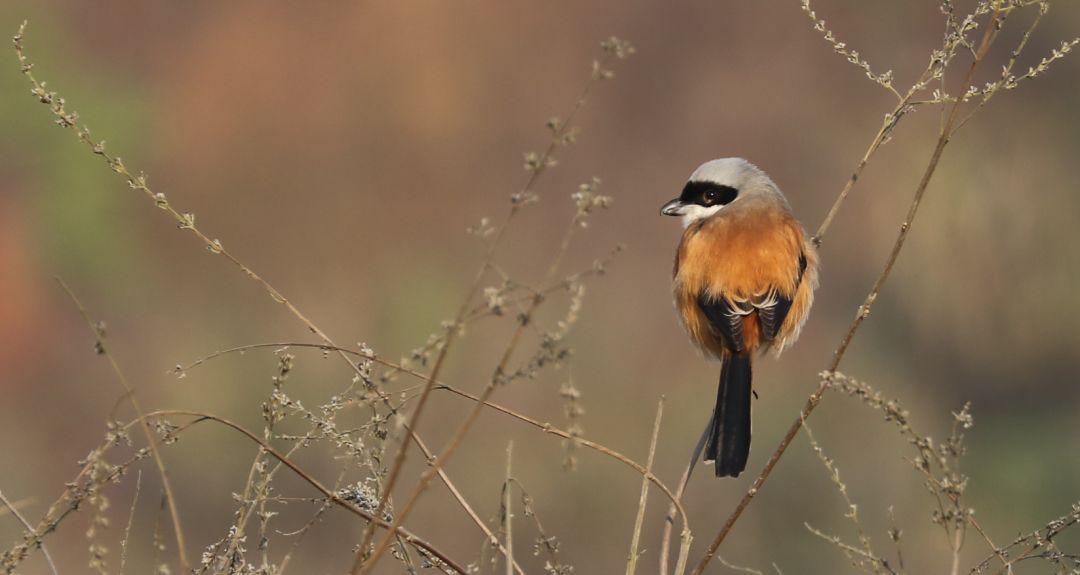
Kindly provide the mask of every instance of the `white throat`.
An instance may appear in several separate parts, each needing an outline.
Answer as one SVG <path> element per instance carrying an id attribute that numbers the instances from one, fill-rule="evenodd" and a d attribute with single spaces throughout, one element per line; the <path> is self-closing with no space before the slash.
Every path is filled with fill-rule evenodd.
<path id="1" fill-rule="evenodd" d="M 693 204 L 684 207 L 684 211 L 682 215 L 682 222 L 685 229 L 696 222 L 707 218 L 719 212 L 724 206 L 718 205 L 707 207 Z"/>

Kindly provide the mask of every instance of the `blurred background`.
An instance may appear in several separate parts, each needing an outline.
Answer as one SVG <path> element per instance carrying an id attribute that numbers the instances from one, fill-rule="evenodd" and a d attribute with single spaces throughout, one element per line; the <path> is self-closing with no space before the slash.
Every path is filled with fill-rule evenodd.
<path id="1" fill-rule="evenodd" d="M 11 34 L 28 18 L 26 46 L 36 71 L 133 170 L 147 172 L 152 186 L 282 292 L 341 345 L 368 344 L 389 360 L 406 355 L 453 316 L 482 260 L 483 245 L 464 231 L 485 216 L 499 222 L 525 178 L 522 155 L 547 146 L 546 119 L 567 114 L 587 80 L 601 40 L 615 33 L 638 48 L 594 94 L 578 118 L 581 136 L 537 186 L 541 199 L 513 225 L 496 261 L 521 283 L 540 281 L 574 208 L 569 195 L 595 175 L 616 202 L 579 232 L 561 270 L 570 274 L 625 243 L 607 275 L 590 280 L 565 365 L 498 390 L 494 400 L 566 427 L 559 387 L 571 377 L 582 394 L 584 436 L 644 462 L 657 401 L 667 396 L 655 471 L 673 487 L 713 404 L 718 365 L 700 359 L 677 324 L 669 296 L 670 266 L 681 226 L 657 213 L 697 165 L 713 157 L 745 156 L 773 176 L 808 229 L 815 230 L 893 104 L 892 96 L 831 50 L 795 1 L 783 2 L 193 2 L 10 0 L 0 5 L 0 32 Z M 965 500 L 998 544 L 1066 512 L 1080 496 L 1080 297 L 1080 201 L 1074 171 L 1080 148 L 1080 60 L 1072 56 L 988 105 L 948 147 L 899 263 L 840 369 L 899 400 L 920 432 L 942 439 L 966 400 L 976 416 L 961 469 L 971 477 Z M 218 350 L 248 343 L 312 340 L 303 326 L 222 258 L 215 256 L 107 168 L 35 102 L 11 52 L 0 71 L 0 489 L 35 522 L 78 470 L 77 462 L 99 443 L 121 391 L 105 361 L 94 355 L 92 334 L 51 277 L 60 275 L 108 327 L 108 344 L 147 407 L 211 411 L 257 429 L 277 360 L 270 351 L 227 356 L 177 378 L 166 371 Z M 939 113 L 927 108 L 907 118 L 868 168 L 824 240 L 818 302 L 797 346 L 756 368 L 755 438 L 748 473 L 735 481 L 698 474 L 685 497 L 699 556 L 799 411 L 882 265 L 933 147 Z M 446 469 L 485 520 L 497 516 L 507 440 L 515 441 L 515 474 L 532 496 L 537 514 L 577 574 L 623 570 L 641 478 L 615 461 L 582 450 L 577 472 L 563 472 L 561 442 L 498 414 L 486 413 Z M 943 533 L 929 521 L 934 501 L 907 460 L 913 453 L 891 424 L 854 399 L 829 394 L 810 422 L 825 451 L 834 458 L 878 552 L 892 559 L 890 507 L 900 528 L 909 572 L 941 572 L 952 559 Z M 855 541 L 845 505 L 802 435 L 722 548 L 726 560 L 766 571 L 826 573 L 853 569 L 838 549 L 807 532 L 804 523 Z M 165 451 L 194 557 L 225 534 L 255 448 L 224 428 L 195 426 Z M 923 68 L 944 29 L 937 2 L 815 2 L 818 15 L 880 73 L 891 68 L 902 91 Z M 475 560 L 484 538 L 436 483 L 407 524 L 463 562 Z M 514 325 L 506 318 L 476 323 L 451 354 L 443 379 L 467 390 L 482 389 Z M 340 574 L 363 527 L 351 517 L 333 511 L 296 554 L 293 571 Z M 345 387 L 351 376 L 341 363 L 298 349 L 288 392 L 313 407 Z M 145 465 L 127 569 L 145 572 L 155 565 L 152 537 L 160 491 L 152 465 Z M 1020 59 L 1020 71 L 1080 32 L 1080 4 L 1057 1 Z M 79 514 L 46 540 L 64 573 L 85 570 L 87 514 Z M 471 405 L 437 394 L 419 430 L 433 447 L 442 445 Z M 110 487 L 112 525 L 102 536 L 114 571 L 135 482 Z M 643 536 L 642 573 L 654 571 L 665 504 L 653 490 Z M 979 82 L 993 79 L 1031 16 L 1011 20 Z M 300 461 L 330 484 L 341 463 L 316 449 Z M 536 535 L 519 515 L 519 558 L 528 572 L 543 571 L 528 542 Z M 313 507 L 293 503 L 275 526 L 284 533 L 302 527 Z M 566 296 L 551 297 L 539 323 L 547 330 L 566 312 Z M 0 516 L 0 548 L 15 544 L 23 531 L 7 514 Z M 990 552 L 970 533 L 962 565 L 972 565 Z M 283 478 L 279 494 L 313 497 L 308 486 Z M 414 451 L 400 494 L 422 470 Z M 24 573 L 47 572 L 37 554 L 21 566 Z M 523 362 L 537 345 L 533 337 L 514 358 Z M 401 572 L 399 564 L 385 560 L 379 572 Z"/>

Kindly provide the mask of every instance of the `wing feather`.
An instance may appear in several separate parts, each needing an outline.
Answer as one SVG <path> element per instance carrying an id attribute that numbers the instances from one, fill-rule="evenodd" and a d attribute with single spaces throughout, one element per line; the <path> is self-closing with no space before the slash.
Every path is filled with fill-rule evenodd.
<path id="1" fill-rule="evenodd" d="M 779 294 L 778 290 L 774 286 L 762 299 L 761 304 L 754 304 L 758 312 L 758 319 L 761 326 L 762 337 L 766 340 L 771 342 L 776 338 L 792 306 L 792 299 Z M 799 269 L 792 294 L 796 293 L 807 265 L 805 254 L 800 254 L 799 263 Z"/>
<path id="2" fill-rule="evenodd" d="M 707 318 L 714 331 L 718 334 L 728 348 L 737 353 L 745 351 L 745 343 L 743 335 L 743 318 L 754 310 L 753 306 L 746 302 L 739 302 L 731 301 L 722 295 L 716 296 L 703 292 L 698 296 L 698 305 Z"/>

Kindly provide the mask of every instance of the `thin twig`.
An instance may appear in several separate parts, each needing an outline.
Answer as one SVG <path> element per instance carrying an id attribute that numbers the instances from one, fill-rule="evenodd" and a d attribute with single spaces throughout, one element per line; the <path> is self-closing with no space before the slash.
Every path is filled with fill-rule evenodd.
<path id="1" fill-rule="evenodd" d="M 751 568 L 730 563 L 721 556 L 717 555 L 717 560 L 718 562 L 731 570 L 744 573 L 748 573 L 752 575 L 764 575 L 764 573 L 756 569 Z"/>
<path id="2" fill-rule="evenodd" d="M 896 521 L 894 512 L 894 508 L 890 505 L 888 512 L 891 524 L 889 531 L 890 539 L 895 543 L 898 569 L 900 573 L 906 573 L 902 548 L 902 532 L 896 525 Z"/>
<path id="3" fill-rule="evenodd" d="M 1051 521 L 1042 527 L 1017 537 L 1014 541 L 987 557 L 968 571 L 970 575 L 983 572 L 990 562 L 996 557 L 1000 558 L 1007 557 L 1012 549 L 1026 544 L 1028 548 L 1018 555 L 1007 560 L 995 574 L 1006 573 L 1011 575 L 1013 571 L 1012 567 L 1018 562 L 1036 556 L 1036 551 L 1046 549 L 1048 543 L 1053 541 L 1058 534 L 1080 522 L 1080 502 L 1072 505 L 1072 512 Z"/>
<path id="4" fill-rule="evenodd" d="M 294 553 L 299 547 L 310 530 L 320 521 L 322 517 L 329 509 L 333 507 L 333 503 L 328 500 L 324 500 L 317 511 L 306 524 L 297 531 L 282 535 L 295 536 L 297 537 L 278 565 L 273 575 L 283 575 L 287 567 L 291 561 Z M 335 481 L 335 492 L 338 490 L 348 471 L 347 463 L 342 469 Z"/>
<path id="5" fill-rule="evenodd" d="M 256 344 L 249 344 L 216 351 L 175 369 L 174 372 L 185 372 L 212 360 L 231 354 L 244 352 L 249 350 L 270 348 L 277 349 L 293 347 L 316 349 L 326 351 L 339 351 L 368 360 L 426 382 L 431 379 L 426 374 L 374 355 L 351 349 L 330 347 L 325 344 L 298 342 L 267 342 Z M 660 488 L 664 494 L 672 500 L 672 517 L 677 513 L 682 521 L 684 530 L 687 530 L 685 512 L 681 505 L 676 506 L 672 492 L 655 476 L 650 473 L 644 473 L 644 467 L 625 456 L 600 444 L 584 439 L 579 439 L 580 444 L 624 463 L 645 476 Z M 450 492 L 489 541 L 496 543 L 501 553 L 506 554 L 505 549 L 491 531 L 464 498 L 445 472 L 441 468 L 436 472 Z M 573 437 L 569 432 L 538 421 L 503 406 L 490 402 L 484 402 L 485 406 L 515 418 L 547 433 L 567 439 Z M 449 391 L 461 397 L 475 402 L 480 398 L 437 380 L 434 389 Z M 434 455 L 418 435 L 413 434 L 413 439 L 429 461 L 434 459 Z M 515 561 L 515 569 L 519 575 L 525 575 L 520 566 Z"/>
<path id="6" fill-rule="evenodd" d="M 531 418 L 507 407 L 486 400 L 481 402 L 479 397 L 440 381 L 435 381 L 435 389 L 447 391 L 474 402 L 479 402 L 489 408 L 514 418 L 546 433 L 566 439 L 575 439 L 579 444 L 623 463 L 645 476 L 665 494 L 671 502 L 680 518 L 685 532 L 688 528 L 685 510 L 674 492 L 655 475 L 647 471 L 644 466 L 624 455 L 601 444 L 582 438 L 577 438 L 569 432 Z M 271 343 L 249 344 L 218 351 L 196 360 L 181 368 L 182 371 L 194 368 L 210 360 L 232 353 L 242 353 L 247 350 L 265 348 L 299 347 L 326 350 L 328 346 L 321 344 L 297 342 L 269 342 Z M 340 351 L 357 357 L 361 357 L 416 378 L 422 381 L 431 380 L 428 376 L 420 372 L 387 360 L 355 350 L 344 348 L 328 348 L 334 351 Z M 427 459 L 433 459 L 433 454 L 424 448 Z"/>
<path id="7" fill-rule="evenodd" d="M 282 454 L 247 429 L 229 420 L 209 413 L 185 410 L 158 410 L 146 414 L 146 418 L 172 416 L 188 416 L 197 418 L 170 431 L 174 438 L 199 422 L 213 421 L 229 427 L 245 436 L 262 448 L 266 452 L 278 460 L 279 464 L 291 470 L 322 493 L 327 501 L 344 508 L 369 521 L 375 521 L 376 525 L 385 529 L 390 527 L 388 523 L 380 519 L 376 519 L 368 512 L 343 499 L 336 491 L 330 491 L 305 471 L 290 460 L 288 455 Z M 402 527 L 397 527 L 396 532 L 407 544 L 426 551 L 436 560 L 445 562 L 447 566 L 464 575 L 466 571 L 426 541 Z M 126 461 L 115 466 L 98 481 L 103 484 L 116 480 L 134 463 L 142 459 L 138 454 Z M 26 543 L 41 546 L 43 534 L 50 532 L 59 522 L 59 518 L 43 529 L 39 528 L 31 533 L 35 536 Z M 60 519 L 77 510 L 77 505 L 69 505 L 61 514 Z M 78 480 L 87 473 L 92 464 L 86 463 L 73 482 Z M 122 425 L 123 430 L 128 430 L 139 423 L 137 419 Z M 66 492 L 53 506 L 58 506 L 66 496 Z M 100 449 L 111 447 L 111 442 L 106 442 Z M 163 496 L 162 509 L 166 508 Z"/>
<path id="8" fill-rule="evenodd" d="M 440 469 L 437 474 L 455 499 L 491 543 L 497 546 L 500 551 L 514 567 L 517 575 L 525 575 L 519 564 L 511 558 L 508 549 L 503 545 L 470 505 L 466 501 L 460 492 L 444 471 Z M 425 443 L 421 440 L 419 436 L 414 434 L 413 438 L 428 461 L 435 457 Z"/>
<path id="9" fill-rule="evenodd" d="M 216 549 L 209 561 L 204 561 L 204 564 L 213 564 L 220 556 L 229 557 L 239 546 L 241 541 L 245 536 L 247 523 L 255 512 L 255 500 L 252 496 L 252 491 L 255 487 L 255 477 L 264 453 L 260 446 L 256 451 L 255 457 L 250 467 L 244 487 L 241 492 L 242 510 L 238 519 L 233 525 L 232 532 L 228 545 L 223 549 Z M 292 455 L 290 451 L 287 455 Z"/>
<path id="10" fill-rule="evenodd" d="M 537 309 L 545 299 L 538 295 L 532 299 L 526 312 L 520 316 L 517 326 L 478 401 L 460 425 L 442 451 L 421 475 L 418 483 L 397 513 L 392 524 L 396 526 L 401 524 L 408 516 L 421 496 L 426 490 L 436 473 L 457 450 L 481 413 L 485 402 L 504 381 L 509 362 L 521 341 L 522 336 L 531 322 Z M 541 285 L 548 284 L 557 270 L 562 258 L 569 247 L 570 241 L 585 214 L 579 210 L 571 219 L 559 249 L 555 254 Z M 388 534 L 377 543 L 370 556 L 366 558 L 364 553 L 358 554 L 352 573 L 356 575 L 364 575 L 370 572 L 389 546 L 390 538 Z M 425 393 L 429 392 L 434 385 L 435 378 L 431 377 L 425 386 Z"/>
<path id="11" fill-rule="evenodd" d="M 6 506 L 0 508 L 0 518 L 8 514 L 12 513 L 12 509 L 22 508 L 34 502 L 34 497 L 27 497 L 22 499 L 11 502 L 11 506 L 10 508 Z"/>
<path id="12" fill-rule="evenodd" d="M 852 521 L 856 529 L 858 537 L 863 553 L 857 554 L 865 558 L 875 558 L 870 563 L 875 574 L 881 573 L 880 569 L 884 568 L 891 573 L 896 574 L 884 559 L 878 559 L 872 548 L 871 541 L 864 529 L 858 515 L 858 508 L 849 495 L 847 486 L 841 479 L 839 470 L 834 461 L 827 456 L 814 434 L 810 426 L 804 420 L 803 427 L 812 450 L 829 473 L 831 482 L 836 486 L 847 508 L 844 516 Z M 835 543 L 848 557 L 852 563 L 860 567 L 864 566 L 862 561 L 853 556 L 847 544 L 838 544 L 839 538 L 837 537 Z"/>
<path id="13" fill-rule="evenodd" d="M 647 478 L 643 478 L 638 507 L 627 564 L 626 575 L 631 575 L 635 573 L 638 559 L 640 555 L 638 550 L 647 502 L 649 487 L 650 483 Z M 654 459 L 659 432 L 663 414 L 664 399 L 662 395 L 658 405 L 653 428 L 646 465 L 646 470 L 651 472 Z"/>
<path id="14" fill-rule="evenodd" d="M 408 429 L 415 429 L 432 390 L 431 381 L 437 380 L 454 338 L 461 328 L 463 319 L 472 301 L 475 297 L 511 222 L 519 212 L 542 174 L 553 164 L 554 152 L 572 128 L 572 121 L 584 106 L 595 84 L 602 79 L 594 73 L 584 88 L 567 118 L 556 127 L 547 147 L 521 190 L 516 194 L 506 215 L 488 245 L 483 262 L 458 310 L 454 321 L 448 329 L 431 372 L 429 382 L 423 389 L 407 423 Z M 392 491 L 398 480 L 407 454 L 409 443 L 405 441 L 397 451 L 377 508 L 377 513 L 381 513 L 385 507 Z M 351 571 L 354 575 L 362 572 L 366 548 L 371 544 L 375 532 L 369 525 L 362 535 L 361 549 Z M 385 538 L 366 561 L 373 565 L 385 549 Z M 604 60 L 605 64 L 614 55 L 610 54 Z M 421 477 L 421 486 L 426 481 Z M 435 465 L 440 464 L 441 456 Z"/>
<path id="15" fill-rule="evenodd" d="M 829 535 L 815 528 L 808 523 L 804 523 L 805 528 L 815 535 L 823 539 L 840 548 L 847 553 L 860 556 L 869 561 L 875 566 L 875 572 L 878 571 L 876 567 L 881 567 L 891 574 L 896 575 L 896 572 L 889 566 L 887 561 L 875 555 L 870 551 L 853 546 L 842 541 L 839 536 Z"/>
<path id="16" fill-rule="evenodd" d="M 575 438 L 580 445 L 608 456 L 619 461 L 632 468 L 659 488 L 672 503 L 675 507 L 681 520 L 684 539 L 690 533 L 685 510 L 675 493 L 657 477 L 643 466 L 630 458 L 603 445 L 583 438 Z M 548 423 L 542 423 L 504 406 L 486 400 L 482 401 L 479 397 L 439 382 L 438 388 L 475 402 L 480 402 L 485 406 L 524 422 L 544 432 L 566 439 L 574 438 L 571 433 L 557 428 Z"/>
<path id="17" fill-rule="evenodd" d="M 844 516 L 852 521 L 856 529 L 859 541 L 866 556 L 875 556 L 870 539 L 863 527 L 858 514 L 858 507 L 851 498 L 847 486 L 841 478 L 839 470 L 834 461 L 827 456 L 808 423 L 804 421 L 802 425 L 812 450 L 829 473 L 830 479 L 837 489 L 845 503 L 846 509 Z M 874 573 L 880 573 L 879 568 L 883 563 L 888 570 L 887 564 L 883 560 L 871 563 Z M 843 551 L 848 552 L 844 546 L 840 546 Z M 854 559 L 849 554 L 849 558 Z"/>
<path id="18" fill-rule="evenodd" d="M 37 533 L 17 508 L 4 496 L 2 491 L 0 491 L 0 501 L 24 527 L 30 535 Z M 37 544 L 41 549 L 52 575 L 58 575 L 58 571 L 52 558 L 42 541 Z"/>
<path id="19" fill-rule="evenodd" d="M 699 460 L 710 432 L 715 415 L 715 411 L 710 416 L 693 451 L 681 478 L 676 493 L 676 498 L 680 501 L 689 482 L 696 465 Z M 676 509 L 673 502 L 669 507 L 662 535 L 660 557 L 660 575 L 668 575 L 670 547 L 670 540 Z M 683 575 L 678 570 L 676 575 Z"/>
<path id="20" fill-rule="evenodd" d="M 109 351 L 105 343 L 104 328 L 94 323 L 80 300 L 61 278 L 55 276 L 54 279 L 73 302 L 79 313 L 93 333 L 96 339 L 95 348 L 98 354 L 106 358 L 118 381 L 125 391 L 125 395 L 135 412 L 141 428 L 145 436 L 162 483 L 162 488 L 168 505 L 178 549 L 178 554 L 182 569 L 187 572 L 190 564 L 187 558 L 185 539 L 174 492 L 162 457 L 156 443 L 155 438 L 133 388 L 115 358 Z"/>
<path id="21" fill-rule="evenodd" d="M 859 179 L 866 166 L 894 128 L 901 117 L 902 112 L 907 104 L 907 100 L 903 100 L 891 113 L 886 115 L 882 125 L 840 192 L 811 240 L 815 246 L 820 246 L 834 218 Z"/>
<path id="22" fill-rule="evenodd" d="M 1003 565 L 1008 563 L 1008 559 L 1005 555 L 1003 550 L 996 545 L 972 514 L 967 514 L 967 520 L 970 525 L 975 528 L 976 532 L 982 537 L 984 541 L 998 558 Z M 899 545 L 898 547 L 898 554 L 899 552 Z"/>
<path id="23" fill-rule="evenodd" d="M 513 442 L 509 440 L 506 450 L 506 466 L 505 481 L 503 487 L 503 520 L 504 542 L 506 553 L 506 575 L 514 575 L 513 541 L 512 518 L 513 520 L 512 505 L 512 462 Z"/>
<path id="24" fill-rule="evenodd" d="M 120 563 L 118 569 L 118 575 L 122 575 L 127 557 L 127 551 L 130 538 L 131 529 L 134 521 L 136 507 L 141 486 L 141 470 L 139 470 L 136 477 L 136 483 L 128 520 L 121 543 L 121 550 Z"/>
<path id="25" fill-rule="evenodd" d="M 824 39 L 832 46 L 834 52 L 841 55 L 849 62 L 860 68 L 868 79 L 891 92 L 899 100 L 903 98 L 893 86 L 892 82 L 893 72 L 889 70 L 882 74 L 875 74 L 867 61 L 860 56 L 858 52 L 847 47 L 846 43 L 838 41 L 833 32 L 827 28 L 824 20 L 818 19 L 816 14 L 810 6 L 810 0 L 802 0 L 802 8 L 814 24 L 814 29 L 822 34 Z"/>
<path id="26" fill-rule="evenodd" d="M 65 485 L 65 490 L 49 507 L 43 519 L 39 520 L 39 526 L 30 532 L 19 547 L 29 549 L 43 545 L 44 537 L 57 529 L 63 520 L 79 510 L 83 496 L 79 494 L 93 491 L 111 482 L 116 482 L 133 464 L 144 459 L 149 450 L 149 446 L 139 450 L 126 461 L 110 467 L 109 471 L 97 477 L 88 485 L 80 486 L 79 482 L 88 474 L 95 465 L 95 458 L 87 458 L 74 478 Z M 90 453 L 103 454 L 117 443 L 113 438 L 108 438 Z M 155 527 L 155 549 L 165 549 L 165 545 L 160 539 L 160 525 Z M 121 426 L 127 432 L 140 423 L 137 418 Z M 191 424 L 182 425 L 171 431 L 174 436 L 186 430 Z M 167 507 L 167 501 L 162 493 L 161 508 L 163 512 Z M 14 569 L 15 563 L 3 565 L 9 571 Z M 159 445 L 165 444 L 165 437 L 157 440 Z M 147 417 L 156 415 L 150 412 Z"/>
<path id="27" fill-rule="evenodd" d="M 952 564 L 950 572 L 951 575 L 959 575 L 960 563 L 960 557 L 964 539 L 965 530 L 963 529 L 961 523 L 955 530 L 953 534 L 953 539 L 951 543 L 952 551 Z"/>
<path id="28" fill-rule="evenodd" d="M 210 413 L 187 410 L 157 410 L 146 415 L 151 416 L 187 416 L 196 418 L 195 423 L 201 421 L 213 421 L 230 428 L 251 440 L 306 482 L 318 491 L 331 502 L 372 523 L 381 528 L 390 529 L 391 524 L 375 516 L 370 512 L 360 508 L 326 487 L 305 470 L 286 456 L 244 427 L 230 420 Z M 402 537 L 407 544 L 424 550 L 462 575 L 468 574 L 466 570 L 434 546 L 403 527 L 399 526 L 393 528 L 396 534 Z"/>

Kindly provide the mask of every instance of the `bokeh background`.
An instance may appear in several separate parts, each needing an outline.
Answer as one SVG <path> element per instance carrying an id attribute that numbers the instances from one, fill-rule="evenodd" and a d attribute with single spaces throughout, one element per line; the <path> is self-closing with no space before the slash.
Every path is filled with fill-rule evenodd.
<path id="1" fill-rule="evenodd" d="M 713 402 L 718 365 L 700 360 L 676 322 L 667 290 L 679 224 L 657 213 L 699 162 L 732 154 L 749 158 L 773 175 L 808 228 L 815 229 L 892 104 L 891 96 L 830 50 L 796 2 L 190 2 L 9 0 L 0 5 L 0 31 L 10 34 L 28 17 L 27 47 L 36 70 L 127 163 L 279 289 L 339 343 L 365 342 L 390 359 L 406 354 L 453 315 L 481 260 L 483 247 L 464 230 L 486 216 L 498 220 L 525 179 L 521 154 L 544 148 L 546 118 L 567 113 L 588 77 L 600 41 L 613 33 L 634 42 L 638 52 L 598 88 L 578 119 L 583 134 L 537 188 L 542 198 L 512 229 L 497 261 L 522 283 L 540 280 L 572 211 L 571 192 L 594 175 L 616 202 L 578 235 L 563 269 L 579 271 L 620 243 L 627 247 L 604 276 L 591 281 L 571 342 L 576 354 L 561 368 L 498 390 L 495 400 L 564 426 L 559 386 L 571 376 L 583 395 L 585 435 L 643 462 L 658 398 L 668 398 L 655 469 L 673 486 Z M 1080 201 L 1074 172 L 1080 148 L 1080 61 L 1070 56 L 1046 74 L 993 101 L 949 146 L 895 272 L 841 367 L 909 408 L 913 425 L 938 439 L 948 433 L 952 413 L 971 400 L 975 419 L 962 469 L 971 477 L 967 501 L 999 544 L 1062 513 L 1080 497 L 1080 297 Z M 0 68 L 0 486 L 32 518 L 39 518 L 101 435 L 121 392 L 71 303 L 50 278 L 61 275 L 108 327 L 110 347 L 148 407 L 211 410 L 256 428 L 277 360 L 267 351 L 219 359 L 177 380 L 167 369 L 235 344 L 309 339 L 305 329 L 249 281 L 113 175 L 33 100 L 10 52 Z M 757 471 L 791 422 L 880 269 L 932 147 L 938 112 L 927 109 L 907 119 L 872 163 L 824 240 L 822 286 L 802 340 L 779 361 L 759 361 L 751 473 Z M 619 572 L 628 549 L 641 479 L 616 462 L 582 451 L 577 472 L 563 472 L 560 441 L 488 412 L 447 469 L 484 518 L 496 516 L 506 441 L 516 442 L 515 473 L 534 499 L 536 511 L 578 574 Z M 817 437 L 840 469 L 879 553 L 895 555 L 886 535 L 893 509 L 910 572 L 940 572 L 951 558 L 941 529 L 930 524 L 931 498 L 907 460 L 912 452 L 879 414 L 846 397 L 832 395 L 811 419 Z M 721 550 L 727 560 L 768 571 L 829 573 L 851 568 L 838 550 L 807 532 L 803 523 L 852 538 L 843 503 L 802 436 Z M 194 555 L 224 534 L 254 449 L 221 429 L 204 425 L 165 450 Z M 891 68 L 902 88 L 922 69 L 943 28 L 937 2 L 817 2 L 818 14 L 880 72 Z M 475 559 L 483 538 L 437 484 L 424 497 L 409 526 L 465 562 Z M 506 319 L 476 324 L 451 357 L 444 378 L 474 392 L 487 380 L 512 327 Z M 703 472 L 686 495 L 699 556 L 752 478 L 718 481 Z M 296 572 L 342 573 L 362 526 L 333 512 L 294 558 Z M 310 406 L 324 401 L 350 379 L 340 364 L 299 350 L 289 390 Z M 159 484 L 147 465 L 128 554 L 130 572 L 151 570 Z M 1021 70 L 1080 31 L 1080 5 L 1057 1 L 1021 60 Z M 73 518 L 47 540 L 65 573 L 86 569 L 86 516 Z M 420 431 L 440 446 L 470 405 L 438 395 Z M 642 573 L 654 570 L 664 503 L 654 492 L 643 537 Z M 133 493 L 132 477 L 112 489 L 111 569 Z M 302 461 L 330 483 L 339 464 L 324 453 Z M 1015 22 L 986 68 L 991 79 L 1022 27 Z M 287 507 L 277 529 L 301 527 L 311 506 Z M 22 529 L 8 515 L 0 516 L 0 542 L 14 544 Z M 973 533 L 964 552 L 965 566 L 988 554 Z M 556 296 L 541 321 L 547 327 L 565 311 L 566 297 Z M 287 495 L 312 495 L 306 487 L 286 479 L 279 488 Z M 528 572 L 541 572 L 542 559 L 519 552 Z M 39 555 L 22 566 L 25 573 L 46 572 Z M 534 536 L 522 521 L 519 542 Z M 408 478 L 422 469 L 412 457 Z"/>

